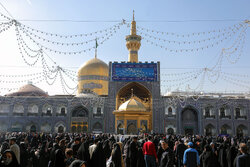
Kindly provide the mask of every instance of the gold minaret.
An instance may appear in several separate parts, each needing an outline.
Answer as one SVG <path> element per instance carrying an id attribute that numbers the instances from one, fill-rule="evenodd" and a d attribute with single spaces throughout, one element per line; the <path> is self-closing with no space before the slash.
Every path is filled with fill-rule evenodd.
<path id="1" fill-rule="evenodd" d="M 141 42 L 141 36 L 137 35 L 136 34 L 136 23 L 134 19 L 134 10 L 133 13 L 133 19 L 131 23 L 131 28 L 130 35 L 126 36 L 126 44 L 127 48 L 129 51 L 129 55 L 128 62 L 138 63 L 138 50 L 139 50 L 141 45 L 140 40 Z"/>

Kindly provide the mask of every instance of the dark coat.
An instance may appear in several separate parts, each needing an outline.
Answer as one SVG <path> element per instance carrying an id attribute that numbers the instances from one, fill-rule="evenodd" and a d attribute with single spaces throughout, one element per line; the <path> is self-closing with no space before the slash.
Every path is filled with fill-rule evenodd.
<path id="1" fill-rule="evenodd" d="M 105 153 L 105 158 L 108 159 L 111 155 L 111 153 L 112 149 L 110 145 L 112 144 L 112 141 L 108 140 L 105 140 L 103 144 L 103 149 Z"/>
<path id="2" fill-rule="evenodd" d="M 158 161 L 161 162 L 161 158 L 164 151 L 161 146 L 160 148 L 159 146 L 157 153 Z"/>
<path id="3" fill-rule="evenodd" d="M 128 140 L 125 145 L 124 148 L 124 155 L 125 155 L 124 159 L 125 167 L 130 167 L 130 161 L 129 154 L 129 150 L 130 140 Z"/>
<path id="4" fill-rule="evenodd" d="M 77 158 L 77 154 L 79 147 L 80 149 L 81 144 L 72 143 L 74 144 L 71 145 L 71 149 L 73 150 L 73 157 Z"/>
<path id="5" fill-rule="evenodd" d="M 227 145 L 223 144 L 219 147 L 219 151 L 218 154 L 219 156 L 218 157 L 219 163 L 221 167 L 228 167 L 227 154 Z"/>
<path id="6" fill-rule="evenodd" d="M 137 163 L 138 148 L 138 146 L 136 142 L 132 141 L 129 146 L 129 155 L 130 163 L 130 167 L 136 167 Z"/>
<path id="7" fill-rule="evenodd" d="M 114 144 L 114 148 L 112 152 L 111 158 L 113 166 L 114 167 L 122 167 L 121 162 L 121 150 L 119 144 Z"/>
<path id="8" fill-rule="evenodd" d="M 227 152 L 227 157 L 228 167 L 233 167 L 233 163 L 237 155 L 237 151 L 238 152 L 236 148 L 234 147 L 236 146 L 230 146 L 232 147 L 228 147 Z"/>
<path id="9" fill-rule="evenodd" d="M 88 142 L 83 142 L 85 143 L 82 143 L 77 152 L 77 155 L 78 159 L 88 162 L 90 161 L 89 149 L 89 145 Z"/>
<path id="10" fill-rule="evenodd" d="M 26 148 L 26 145 L 23 143 L 21 143 L 20 146 L 20 166 L 22 167 L 26 167 L 28 164 L 29 154 Z"/>
<path id="11" fill-rule="evenodd" d="M 183 143 L 181 143 L 177 146 L 176 150 L 177 164 L 177 166 L 179 166 L 183 165 L 183 159 L 184 153 L 187 148 Z"/>
<path id="12" fill-rule="evenodd" d="M 39 160 L 38 167 L 47 167 L 48 165 L 49 159 L 49 155 L 46 149 L 46 143 L 43 143 L 43 144 L 39 152 L 39 158 L 38 162 Z"/>
<path id="13" fill-rule="evenodd" d="M 65 161 L 64 163 L 65 158 L 64 151 L 63 153 L 62 149 L 57 149 L 55 153 L 55 163 L 54 167 L 60 167 L 58 166 L 63 167 L 67 166 L 66 165 Z"/>
<path id="14" fill-rule="evenodd" d="M 173 167 L 174 165 L 174 155 L 173 151 L 169 148 L 167 148 L 162 154 L 162 155 L 160 163 L 160 167 Z"/>
<path id="15" fill-rule="evenodd" d="M 56 143 L 55 143 L 50 153 L 50 161 L 48 167 L 54 167 L 55 161 L 55 154 L 56 150 L 60 148 L 58 144 Z"/>
<path id="16" fill-rule="evenodd" d="M 200 163 L 202 167 L 219 167 L 219 163 L 217 159 L 217 156 L 211 151 L 205 151 L 207 152 L 203 152 L 200 156 Z"/>
<path id="17" fill-rule="evenodd" d="M 106 167 L 106 161 L 105 154 L 102 147 L 102 142 L 99 142 L 97 145 L 97 146 L 92 155 L 92 159 L 90 161 L 90 166 L 93 167 Z"/>
<path id="18" fill-rule="evenodd" d="M 245 154 L 238 156 L 236 162 L 236 167 L 249 167 L 250 165 L 250 155 L 248 154 Z"/>
<path id="19" fill-rule="evenodd" d="M 137 161 L 137 167 L 145 167 L 146 166 L 145 162 L 142 148 L 141 147 L 138 149 L 138 153 L 137 158 L 138 156 Z"/>

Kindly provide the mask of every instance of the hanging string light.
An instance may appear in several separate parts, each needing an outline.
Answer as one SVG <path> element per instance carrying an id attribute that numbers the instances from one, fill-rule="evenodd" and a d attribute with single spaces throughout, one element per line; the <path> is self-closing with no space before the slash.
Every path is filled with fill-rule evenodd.
<path id="1" fill-rule="evenodd" d="M 138 30 L 140 31 L 144 31 L 154 33 L 161 35 L 165 35 L 172 36 L 179 38 L 184 38 L 198 36 L 205 35 L 209 35 L 217 33 L 223 33 L 227 31 L 229 31 L 235 28 L 238 28 L 245 24 L 245 22 L 241 22 L 239 23 L 238 23 L 223 29 L 213 30 L 212 30 L 205 32 L 206 31 L 202 32 L 195 32 L 184 34 L 179 34 L 172 32 L 164 32 L 155 30 L 142 27 L 138 26 L 137 27 Z"/>
<path id="2" fill-rule="evenodd" d="M 8 30 L 13 24 L 15 22 L 11 21 L 9 22 L 5 22 L 0 24 L 0 33 L 1 33 Z"/>
<path id="3" fill-rule="evenodd" d="M 171 40 L 163 39 L 161 35 L 161 37 L 157 37 L 149 34 L 147 33 L 142 32 L 144 31 L 138 31 L 142 36 L 150 38 L 156 40 L 164 42 L 171 44 L 171 43 L 174 44 L 184 45 L 199 44 L 207 42 L 218 39 L 218 41 L 214 43 L 214 45 L 218 43 L 218 44 L 222 42 L 226 39 L 228 39 L 229 36 L 233 36 L 232 35 L 237 33 L 243 26 L 243 25 L 238 26 L 240 27 L 236 27 L 234 28 L 229 31 L 224 32 L 218 35 L 214 36 L 204 39 L 193 40 L 185 41 L 181 41 Z M 223 39 L 220 39 L 221 38 Z"/>
<path id="4" fill-rule="evenodd" d="M 29 30 L 34 32 L 32 33 L 41 33 L 39 34 L 48 36 L 52 37 L 67 38 L 72 38 L 81 37 L 79 38 L 90 36 L 95 36 L 100 33 L 112 31 L 115 27 L 115 29 L 119 29 L 120 27 L 121 26 L 125 24 L 124 21 L 121 22 L 112 26 L 108 28 L 104 29 L 89 33 L 76 34 L 68 35 L 64 35 L 53 33 L 51 33 L 35 29 L 28 26 L 20 23 L 20 26 L 24 29 Z"/>
<path id="5" fill-rule="evenodd" d="M 90 51 L 96 48 L 94 47 L 90 47 L 86 49 L 78 51 L 63 51 L 54 49 L 47 47 L 44 45 L 36 41 L 28 34 L 26 34 L 32 42 L 38 46 L 39 47 L 50 52 L 52 52 L 58 54 L 71 55 L 82 54 L 88 51 Z M 102 40 L 99 44 L 102 44 L 112 37 L 117 31 L 115 31 L 109 35 Z"/>
<path id="6" fill-rule="evenodd" d="M 202 70 L 198 70 L 200 71 L 196 71 L 193 75 L 192 73 L 189 75 L 185 75 L 185 76 L 181 78 L 174 79 L 168 80 L 170 79 L 166 80 L 161 80 L 161 82 L 164 82 L 162 83 L 167 82 L 172 82 L 170 83 L 175 82 L 177 82 L 185 80 L 190 78 L 191 77 L 196 77 L 196 75 L 202 72 Z"/>
<path id="7" fill-rule="evenodd" d="M 153 41 L 146 37 L 148 36 L 143 36 L 143 34 L 139 34 L 144 37 L 141 38 L 144 39 L 145 39 L 146 42 L 157 47 L 163 48 L 164 49 L 169 52 L 176 52 L 174 53 L 183 52 L 196 52 L 201 51 L 205 49 L 211 48 L 217 45 L 218 45 L 226 40 L 231 38 L 235 33 L 236 35 L 236 31 L 232 31 L 232 33 L 231 33 L 226 36 L 223 37 L 225 38 L 219 39 L 218 40 L 211 43 L 203 46 L 192 48 L 185 48 L 177 49 L 173 49 L 169 47 L 164 46 L 166 45 L 159 44 L 154 41 Z M 159 41 L 159 38 L 152 37 L 157 41 Z M 190 43 L 188 42 L 190 45 L 191 43 L 190 41 Z M 165 42 L 167 42 L 166 40 Z M 169 40 L 168 42 L 170 42 Z M 179 41 L 178 43 L 180 43 Z M 200 43 L 199 41 L 198 43 Z M 175 44 L 175 41 L 174 42 Z"/>
<path id="8" fill-rule="evenodd" d="M 100 40 L 106 38 L 104 37 L 110 35 L 114 31 L 120 28 L 120 25 L 117 25 L 113 26 L 113 27 L 108 30 L 110 31 L 102 31 L 105 32 L 103 35 L 101 34 L 98 36 L 96 36 L 92 39 L 87 40 L 82 42 L 63 42 L 51 40 L 37 35 L 25 29 L 20 26 L 20 28 L 24 34 L 29 34 L 29 36 L 30 36 L 37 39 L 38 40 L 43 41 L 41 42 L 46 42 L 54 45 L 69 46 L 79 46 L 87 44 L 96 40 Z M 100 36 L 101 35 L 103 36 Z"/>

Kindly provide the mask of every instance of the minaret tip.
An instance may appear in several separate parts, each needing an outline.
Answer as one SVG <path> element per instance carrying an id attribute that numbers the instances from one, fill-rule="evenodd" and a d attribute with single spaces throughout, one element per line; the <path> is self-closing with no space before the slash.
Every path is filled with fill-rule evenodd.
<path id="1" fill-rule="evenodd" d="M 98 46 L 97 39 L 96 37 L 96 41 L 95 52 L 95 58 L 97 58 L 97 48 Z"/>
<path id="2" fill-rule="evenodd" d="M 135 20 L 134 17 L 134 9 L 133 12 L 133 22 Z"/>

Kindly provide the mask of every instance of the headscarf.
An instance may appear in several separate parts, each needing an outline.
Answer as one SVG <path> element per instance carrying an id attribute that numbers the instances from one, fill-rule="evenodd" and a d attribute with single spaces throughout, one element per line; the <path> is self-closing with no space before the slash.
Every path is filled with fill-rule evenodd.
<path id="1" fill-rule="evenodd" d="M 120 145 L 116 143 L 115 142 L 114 147 L 112 151 L 112 155 L 111 153 L 112 158 L 111 159 L 114 165 L 114 167 L 121 167 L 121 152 Z"/>
<path id="2" fill-rule="evenodd" d="M 5 151 L 2 158 L 4 166 L 9 167 L 19 167 L 19 165 L 16 157 L 13 151 L 8 149 L 8 150 Z M 10 163 L 6 164 L 4 163 L 8 161 L 8 159 L 6 157 L 6 153 L 10 153 L 12 155 L 12 159 Z"/>
<path id="3" fill-rule="evenodd" d="M 70 165 L 69 167 L 81 167 L 84 163 L 86 167 L 86 161 L 78 160 L 74 160 Z"/>

